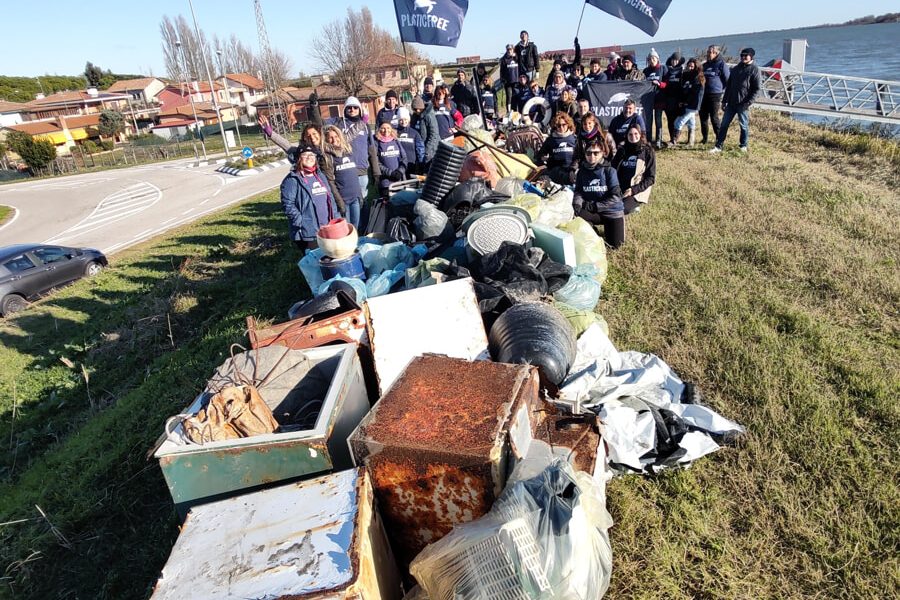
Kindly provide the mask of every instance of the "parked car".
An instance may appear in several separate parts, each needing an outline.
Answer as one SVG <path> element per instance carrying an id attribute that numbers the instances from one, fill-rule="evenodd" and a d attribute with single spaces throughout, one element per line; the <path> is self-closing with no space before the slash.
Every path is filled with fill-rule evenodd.
<path id="1" fill-rule="evenodd" d="M 86 276 L 93 276 L 109 265 L 106 256 L 96 249 L 34 244 L 18 244 L 0 248 L 0 315 L 4 316 L 27 308 L 28 302 L 58 287 Z"/>

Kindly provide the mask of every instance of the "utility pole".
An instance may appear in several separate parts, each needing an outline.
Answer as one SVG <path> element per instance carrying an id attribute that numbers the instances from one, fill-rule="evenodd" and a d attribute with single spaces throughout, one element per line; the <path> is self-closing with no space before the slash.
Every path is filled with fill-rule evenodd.
<path id="1" fill-rule="evenodd" d="M 223 53 L 221 49 L 217 49 L 216 54 L 219 60 L 219 67 L 222 73 L 223 80 L 226 94 L 230 104 L 231 102 L 231 98 L 228 83 L 227 73 L 225 71 L 224 64 L 222 58 Z M 240 103 L 237 106 L 237 112 L 236 129 L 239 146 L 243 147 L 243 145 L 239 129 L 240 127 Z"/>
<path id="2" fill-rule="evenodd" d="M 186 84 L 191 108 L 194 117 L 195 131 L 199 128 L 198 124 L 199 120 L 196 111 L 192 95 L 192 92 L 190 80 L 190 73 L 188 69 L 184 48 L 180 40 L 176 40 L 175 43 L 181 54 L 184 67 Z M 204 160 L 208 160 L 202 129 L 199 134 L 201 145 L 203 152 Z M 196 146 L 194 142 L 194 149 L 196 155 Z"/>
<path id="3" fill-rule="evenodd" d="M 214 109 L 216 113 L 220 131 L 222 138 L 226 157 L 230 157 L 229 148 L 219 107 L 209 65 L 207 59 L 206 44 L 199 27 L 193 5 L 192 0 L 188 0 L 198 41 L 201 45 L 203 60 L 207 76 Z"/>

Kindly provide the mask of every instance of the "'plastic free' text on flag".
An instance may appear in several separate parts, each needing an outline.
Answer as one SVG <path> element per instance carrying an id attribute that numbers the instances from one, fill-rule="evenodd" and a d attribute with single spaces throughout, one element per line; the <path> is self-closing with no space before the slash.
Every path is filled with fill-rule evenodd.
<path id="1" fill-rule="evenodd" d="M 659 22 L 671 3 L 671 0 L 585 0 L 591 5 L 632 24 L 651 36 L 655 35 L 659 27 Z"/>
<path id="2" fill-rule="evenodd" d="M 468 7 L 468 0 L 394 0 L 395 8 L 401 41 L 431 45 L 456 47 L 460 36 L 463 23 Z"/>

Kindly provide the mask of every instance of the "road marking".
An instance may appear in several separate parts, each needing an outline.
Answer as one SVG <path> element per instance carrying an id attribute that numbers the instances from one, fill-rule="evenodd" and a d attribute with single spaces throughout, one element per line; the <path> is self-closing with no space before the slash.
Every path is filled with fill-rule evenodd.
<path id="1" fill-rule="evenodd" d="M 177 217 L 173 217 L 168 219 L 167 220 L 162 222 L 161 224 L 164 225 L 171 222 L 172 221 L 173 221 L 178 218 Z"/>
<path id="2" fill-rule="evenodd" d="M 0 231 L 11 225 L 19 217 L 20 213 L 19 209 L 13 206 L 6 205 L 13 209 L 13 217 L 8 221 L 2 225 L 0 225 Z"/>
<path id="3" fill-rule="evenodd" d="M 222 190 L 221 188 L 217 190 L 212 194 L 212 197 L 214 197 L 218 195 Z"/>
<path id="4" fill-rule="evenodd" d="M 73 226 L 48 239 L 43 243 L 58 243 L 64 239 L 94 231 L 143 211 L 157 203 L 162 197 L 163 193 L 159 188 L 148 182 L 141 182 L 109 195 L 100 202 L 89 215 Z"/>
<path id="5" fill-rule="evenodd" d="M 187 210 L 183 212 L 182 211 L 182 215 L 186 215 L 194 211 L 195 209 L 193 208 L 191 208 Z"/>

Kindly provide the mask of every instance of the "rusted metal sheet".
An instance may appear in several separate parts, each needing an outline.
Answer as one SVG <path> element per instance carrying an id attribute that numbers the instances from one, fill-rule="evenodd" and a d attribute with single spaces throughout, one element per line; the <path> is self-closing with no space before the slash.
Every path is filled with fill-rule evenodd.
<path id="1" fill-rule="evenodd" d="M 519 446 L 526 446 L 532 427 L 528 417 L 538 401 L 540 378 L 533 367 L 456 359 L 433 355 L 425 355 L 414 359 L 351 436 L 350 445 L 356 463 L 366 465 L 373 480 L 376 496 L 400 565 L 404 569 L 426 545 L 443 537 L 456 525 L 477 519 L 487 512 L 504 486 L 509 462 L 515 458 L 510 439 L 517 438 Z M 523 429 L 513 434 L 509 429 L 517 427 Z M 516 415 L 525 415 L 524 421 L 516 420 Z"/>
<path id="2" fill-rule="evenodd" d="M 371 481 L 363 469 L 353 469 L 312 480 L 273 488 L 192 508 L 154 590 L 154 600 L 231 598 L 338 599 L 393 600 L 401 597 L 399 576 L 378 513 L 374 508 Z"/>
<path id="3" fill-rule="evenodd" d="M 596 415 L 590 414 L 584 415 L 554 414 L 544 412 L 543 419 L 537 426 L 536 439 L 548 444 L 554 453 L 567 459 L 575 469 L 596 476 L 603 468 L 602 460 L 598 462 L 598 451 L 601 441 L 601 437 Z"/>
<path id="4" fill-rule="evenodd" d="M 384 394 L 413 357 L 428 353 L 433 353 L 470 360 L 489 358 L 487 340 L 472 279 L 467 278 L 369 299 L 366 304 L 368 335 L 374 359 L 380 394 Z"/>
<path id="5" fill-rule="evenodd" d="M 259 327 L 255 318 L 251 315 L 246 318 L 248 334 L 252 349 L 277 344 L 294 349 L 306 349 L 334 343 L 361 343 L 366 333 L 366 321 L 364 313 L 360 307 L 354 303 L 353 308 L 337 314 L 320 317 L 304 317 L 263 328 Z"/>
<path id="6" fill-rule="evenodd" d="M 180 424 L 156 449 L 155 453 L 179 513 L 184 514 L 191 505 L 229 497 L 242 490 L 331 470 L 352 467 L 352 461 L 346 441 L 370 407 L 355 343 L 303 350 L 292 350 L 276 345 L 242 353 L 223 363 L 204 391 L 184 413 L 195 414 L 216 386 L 231 377 L 230 372 L 237 368 L 250 379 L 257 370 L 256 377 L 261 378 L 271 371 L 268 382 L 259 388 L 260 394 L 280 424 L 279 430 L 270 434 L 198 444 L 179 443 Z"/>

